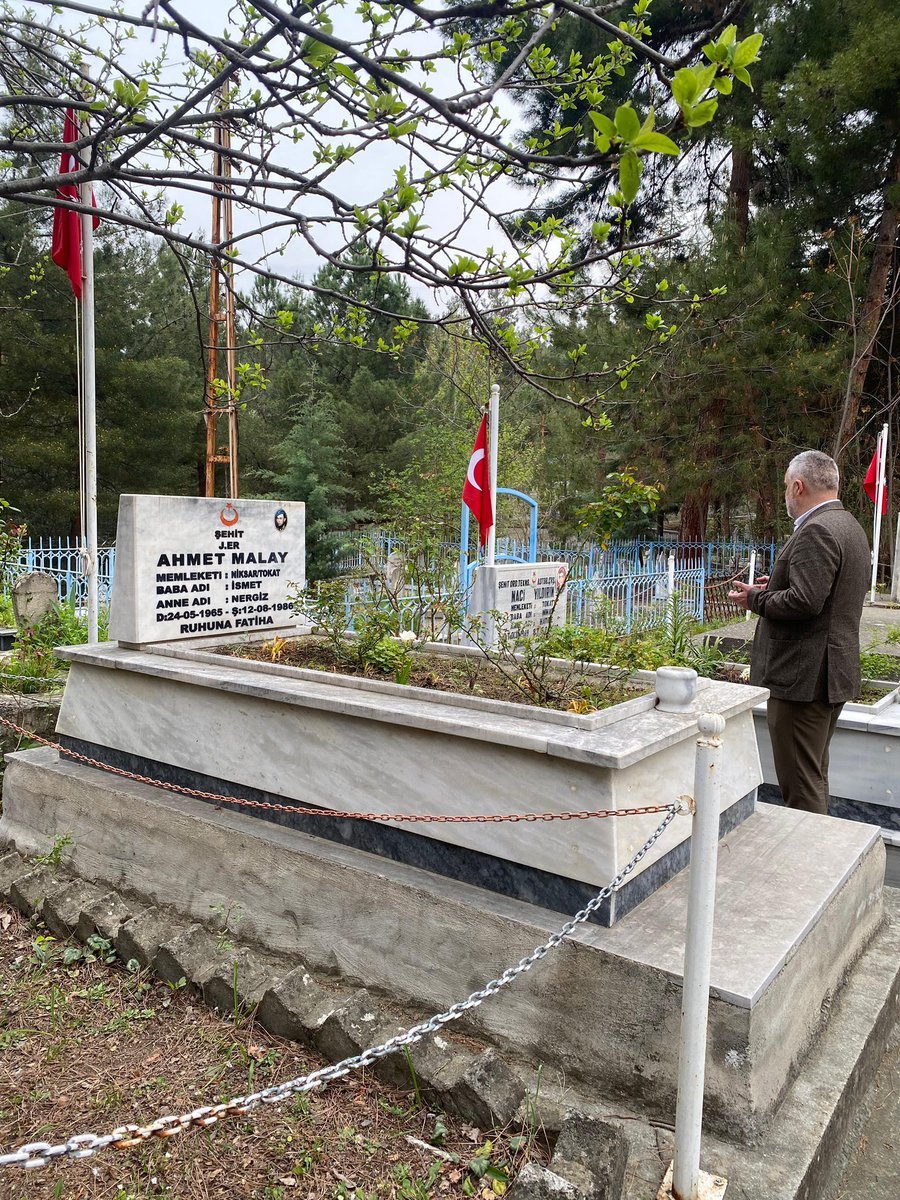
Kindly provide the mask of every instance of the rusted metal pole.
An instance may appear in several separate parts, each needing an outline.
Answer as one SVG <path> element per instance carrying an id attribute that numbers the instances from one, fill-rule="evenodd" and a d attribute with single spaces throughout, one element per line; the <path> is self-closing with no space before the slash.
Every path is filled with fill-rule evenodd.
<path id="1" fill-rule="evenodd" d="M 215 382 L 218 377 L 218 337 L 220 318 L 220 276 L 218 260 L 213 258 L 210 265 L 209 316 L 207 354 L 207 373 L 205 397 L 206 444 L 205 473 L 205 495 L 211 497 L 215 495 L 215 470 L 217 454 L 216 435 L 217 413 L 217 400 Z M 221 242 L 221 202 L 219 184 L 215 182 L 212 200 L 211 244 L 218 246 Z M 222 157 L 221 150 L 217 149 L 214 158 L 214 176 L 219 177 L 221 173 Z M 218 125 L 215 130 L 215 140 L 218 148 L 221 144 L 221 130 Z"/>
<path id="2" fill-rule="evenodd" d="M 223 265 L 223 279 L 225 290 L 226 381 L 228 389 L 228 458 L 229 496 L 236 499 L 239 493 L 238 462 L 237 394 L 235 310 L 233 279 L 233 263 L 229 257 Z M 233 235 L 233 208 L 231 184 L 227 181 L 223 186 L 224 231 L 226 245 L 230 251 Z M 230 154 L 224 153 L 222 175 L 230 182 L 232 171 Z M 229 151 L 231 146 L 230 130 L 224 123 L 221 129 L 223 150 Z"/>

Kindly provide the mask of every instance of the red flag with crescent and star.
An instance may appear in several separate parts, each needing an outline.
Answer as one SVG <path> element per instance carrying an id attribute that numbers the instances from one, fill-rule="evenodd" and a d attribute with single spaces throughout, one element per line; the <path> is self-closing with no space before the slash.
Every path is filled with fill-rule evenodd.
<path id="1" fill-rule="evenodd" d="M 877 504 L 878 475 L 879 459 L 881 448 L 879 435 L 878 445 L 868 469 L 863 486 L 865 492 L 873 504 Z M 887 512 L 887 489 L 883 488 L 881 499 L 881 511 L 883 515 Z"/>
<path id="2" fill-rule="evenodd" d="M 479 524 L 479 546 L 483 547 L 494 520 L 489 478 L 489 468 L 487 452 L 487 413 L 482 419 L 470 459 L 462 495 L 463 501 L 472 512 Z"/>
<path id="3" fill-rule="evenodd" d="M 80 301 L 82 294 L 82 249 L 81 216 L 77 211 L 57 207 L 54 211 L 51 254 L 53 262 L 67 272 L 75 296 Z M 63 141 L 66 145 L 76 143 L 80 135 L 73 108 L 68 107 L 65 114 Z M 65 149 L 61 155 L 60 170 L 61 176 L 79 170 L 80 164 L 71 150 Z M 78 184 L 62 184 L 57 191 L 57 198 L 79 202 L 80 196 Z M 95 214 L 92 227 L 97 228 L 99 221 Z M 95 203 L 92 193 L 92 204 Z"/>

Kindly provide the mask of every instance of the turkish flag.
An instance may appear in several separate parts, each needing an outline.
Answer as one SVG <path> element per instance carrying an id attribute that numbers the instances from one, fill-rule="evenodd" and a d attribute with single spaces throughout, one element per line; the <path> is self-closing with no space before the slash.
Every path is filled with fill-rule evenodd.
<path id="1" fill-rule="evenodd" d="M 480 531 L 479 544 L 483 548 L 487 539 L 488 532 L 494 521 L 490 488 L 487 449 L 487 414 L 484 414 L 474 445 L 462 494 L 463 501 L 473 514 L 478 522 Z"/>
<path id="2" fill-rule="evenodd" d="M 877 447 L 870 464 L 863 485 L 865 492 L 875 505 L 877 494 L 879 447 Z M 882 493 L 881 510 L 882 514 L 887 513 L 887 490 L 885 487 Z"/>
<path id="3" fill-rule="evenodd" d="M 51 253 L 52 261 L 67 272 L 75 297 L 80 300 L 82 293 L 82 256 L 81 215 L 76 211 L 57 207 L 54 212 Z M 63 142 L 67 144 L 77 142 L 80 134 L 72 107 L 66 109 Z M 60 164 L 60 174 L 67 174 L 80 169 L 81 164 L 69 150 L 64 150 Z M 73 183 L 59 186 L 56 197 L 77 202 L 80 198 L 79 186 Z M 92 227 L 97 228 L 100 220 L 94 215 Z"/>

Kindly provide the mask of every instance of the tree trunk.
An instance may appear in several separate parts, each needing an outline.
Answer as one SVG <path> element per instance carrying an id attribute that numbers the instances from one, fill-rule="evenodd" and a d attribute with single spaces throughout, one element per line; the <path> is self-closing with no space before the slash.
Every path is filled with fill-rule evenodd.
<path id="1" fill-rule="evenodd" d="M 732 147 L 732 166 L 729 186 L 728 211 L 737 232 L 739 246 L 743 249 L 747 245 L 749 226 L 749 210 L 752 154 L 747 145 L 735 143 Z"/>
<path id="2" fill-rule="evenodd" d="M 678 541 L 706 541 L 707 529 L 707 519 L 709 515 L 709 484 L 703 484 L 699 491 L 686 493 L 682 507 L 682 519 L 678 531 Z"/>
<path id="3" fill-rule="evenodd" d="M 888 284 L 900 219 L 900 139 L 895 144 L 889 167 L 885 195 L 884 209 L 878 227 L 866 294 L 855 332 L 854 356 L 851 362 L 843 404 L 837 421 L 833 447 L 833 457 L 839 463 L 846 447 L 855 433 L 861 400 L 883 317 L 888 291 Z"/>

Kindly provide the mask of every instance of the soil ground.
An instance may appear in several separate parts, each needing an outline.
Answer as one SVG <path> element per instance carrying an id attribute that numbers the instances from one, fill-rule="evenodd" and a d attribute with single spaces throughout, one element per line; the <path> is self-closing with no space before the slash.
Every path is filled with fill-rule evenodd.
<path id="1" fill-rule="evenodd" d="M 867 1115 L 851 1135 L 849 1159 L 839 1185 L 824 1200 L 897 1200 L 900 1190 L 898 1159 L 900 1152 L 900 1027 L 895 1027 L 891 1040 L 876 1077 L 866 1096 Z"/>
<path id="2" fill-rule="evenodd" d="M 100 960 L 64 962 L 66 948 L 0 905 L 0 1153 L 33 1141 L 59 1142 L 76 1133 L 104 1134 L 125 1123 L 145 1124 L 163 1114 L 181 1113 L 305 1074 L 324 1063 L 296 1044 L 271 1037 L 248 1016 L 221 1019 L 188 991 Z M 323 1200 L 496 1200 L 526 1160 L 542 1152 L 537 1137 L 496 1137 L 490 1145 L 480 1131 L 427 1109 L 414 1094 L 388 1088 L 359 1072 L 313 1093 L 199 1130 L 125 1151 L 105 1150 L 90 1158 L 34 1169 L 0 1168 L 0 1200 L 289 1200 L 292 1196 Z"/>
<path id="3" fill-rule="evenodd" d="M 647 692 L 648 687 L 620 682 L 621 672 L 615 669 L 586 675 L 576 663 L 567 671 L 544 670 L 538 662 L 530 671 L 512 659 L 496 664 L 480 656 L 450 657 L 445 655 L 415 652 L 410 657 L 410 670 L 405 682 L 411 686 L 520 703 L 533 703 L 547 707 L 579 712 L 588 712 L 607 707 Z M 364 670 L 356 666 L 349 657 L 338 657 L 323 638 L 307 637 L 300 639 L 222 648 L 220 653 L 327 672 L 366 676 L 394 683 L 396 672 L 369 666 Z"/>

